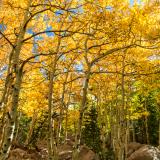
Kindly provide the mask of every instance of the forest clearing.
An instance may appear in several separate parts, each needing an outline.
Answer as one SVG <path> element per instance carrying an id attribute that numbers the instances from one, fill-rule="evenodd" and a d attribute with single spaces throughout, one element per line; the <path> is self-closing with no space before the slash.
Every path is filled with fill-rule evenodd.
<path id="1" fill-rule="evenodd" d="M 0 160 L 160 160 L 160 0 L 0 0 Z"/>

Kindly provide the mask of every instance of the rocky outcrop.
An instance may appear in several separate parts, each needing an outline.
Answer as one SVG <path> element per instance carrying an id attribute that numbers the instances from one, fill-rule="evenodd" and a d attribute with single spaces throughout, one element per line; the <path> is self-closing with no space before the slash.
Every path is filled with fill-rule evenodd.
<path id="1" fill-rule="evenodd" d="M 12 150 L 10 153 L 8 160 L 37 160 L 42 159 L 41 154 L 38 152 L 29 153 L 29 152 L 19 148 L 15 148 L 17 149 Z"/>
<path id="2" fill-rule="evenodd" d="M 48 158 L 47 143 L 42 141 L 36 144 L 38 149 L 31 150 L 25 147 L 18 145 L 14 146 L 17 147 L 21 147 L 19 148 L 14 148 L 10 153 L 8 160 L 47 160 Z M 64 144 L 63 144 L 58 147 L 59 159 L 60 160 L 71 160 L 72 158 L 73 147 L 74 143 L 70 140 L 69 140 Z M 98 160 L 98 158 L 95 153 L 86 146 L 84 145 L 83 144 L 80 148 L 79 160 Z"/>
<path id="3" fill-rule="evenodd" d="M 79 160 L 98 160 L 98 158 L 95 153 L 86 146 L 84 145 L 83 145 L 80 147 Z M 68 144 L 65 144 L 61 146 L 59 150 L 59 160 L 71 160 L 72 158 L 72 154 L 73 148 L 72 146 Z"/>
<path id="4" fill-rule="evenodd" d="M 86 146 L 81 146 L 80 150 L 79 159 L 82 160 L 99 160 L 96 154 Z"/>
<path id="5" fill-rule="evenodd" d="M 134 142 L 128 145 L 128 149 L 127 160 L 160 160 L 160 151 L 158 148 L 148 145 L 147 145 Z M 48 143 L 40 141 L 42 142 L 36 145 L 38 145 L 38 150 L 36 149 L 32 150 L 30 149 L 26 149 L 26 147 L 16 148 L 13 149 L 10 153 L 8 160 L 47 160 L 48 158 L 47 144 Z M 60 145 L 58 149 L 59 155 L 59 160 L 71 160 L 73 149 L 73 145 L 72 141 L 68 140 L 67 143 Z M 96 154 L 86 146 L 85 145 L 81 145 L 80 149 L 79 160 L 98 160 L 98 158 Z"/>
<path id="6" fill-rule="evenodd" d="M 128 159 L 126 160 L 160 160 L 160 150 L 158 148 L 148 145 L 141 144 L 137 143 L 133 142 L 135 143 L 130 143 L 128 147 Z"/>

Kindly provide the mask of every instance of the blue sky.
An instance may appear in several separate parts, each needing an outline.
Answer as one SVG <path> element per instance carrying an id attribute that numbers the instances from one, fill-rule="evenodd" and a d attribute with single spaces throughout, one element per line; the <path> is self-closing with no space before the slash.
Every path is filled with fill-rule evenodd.
<path id="1" fill-rule="evenodd" d="M 130 5 L 133 6 L 135 1 L 136 2 L 138 2 L 136 3 L 141 4 L 141 0 L 130 0 Z"/>
<path id="2" fill-rule="evenodd" d="M 130 0 L 130 5 L 132 6 L 134 4 L 134 0 Z"/>

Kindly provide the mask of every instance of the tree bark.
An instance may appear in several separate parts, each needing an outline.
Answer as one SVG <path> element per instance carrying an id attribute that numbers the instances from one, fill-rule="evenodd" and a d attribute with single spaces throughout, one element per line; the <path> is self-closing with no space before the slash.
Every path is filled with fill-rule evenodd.
<path id="1" fill-rule="evenodd" d="M 58 40 L 57 48 L 56 49 L 56 53 L 53 60 L 52 58 L 51 60 L 51 64 L 49 74 L 49 87 L 48 104 L 48 131 L 49 129 L 48 134 L 48 146 L 49 160 L 54 160 L 52 159 L 56 160 L 58 159 L 57 148 L 55 140 L 53 138 L 53 120 L 52 116 L 53 112 L 53 88 L 55 75 L 58 58 L 58 55 L 59 49 L 61 42 L 61 37 L 59 37 Z M 50 57 L 53 58 L 53 56 Z"/>
<path id="2" fill-rule="evenodd" d="M 52 67 L 50 72 L 49 73 L 49 88 L 48 103 L 48 146 L 49 160 L 53 160 L 53 150 L 55 143 L 53 137 L 53 121 L 52 117 L 53 111 L 53 91 L 54 77 L 56 69 L 57 61 L 57 55 L 55 55 L 54 60 L 55 61 L 51 64 L 54 65 L 50 67 Z"/>
<path id="3" fill-rule="evenodd" d="M 66 84 L 68 77 L 68 71 L 66 74 L 65 80 L 63 84 L 62 94 L 61 101 L 61 105 L 59 119 L 58 123 L 57 136 L 57 145 L 59 145 L 61 136 L 62 124 L 63 117 L 65 108 L 64 100 L 65 98 L 66 88 Z"/>
<path id="4" fill-rule="evenodd" d="M 146 141 L 147 144 L 150 144 L 149 136 L 148 125 L 148 120 L 147 116 L 145 116 L 145 120 L 144 121 L 145 125 L 145 129 Z M 145 99 L 144 106 L 145 104 L 144 108 L 145 106 L 145 111 L 147 111 L 146 101 Z"/>
<path id="5" fill-rule="evenodd" d="M 29 17 L 29 10 L 28 12 L 31 2 L 31 0 L 29 0 L 27 8 L 24 15 L 24 19 L 20 30 L 19 34 L 14 50 L 12 61 L 12 72 L 15 77 L 15 81 L 13 85 L 12 102 L 10 114 L 8 111 L 8 123 L 6 129 L 6 134 L 4 138 L 4 142 L 1 149 L 0 155 L 0 159 L 3 160 L 7 159 L 7 158 L 9 154 L 12 142 L 14 136 L 15 124 L 17 116 L 17 110 L 18 106 L 19 96 L 22 80 L 22 75 L 23 77 L 22 70 L 22 69 L 19 64 L 19 58 L 21 50 L 23 44 L 22 39 L 23 41 L 26 30 L 26 23 Z"/>
<path id="6" fill-rule="evenodd" d="M 35 125 L 37 114 L 35 110 L 34 111 L 31 123 L 29 129 L 25 143 L 26 146 L 29 145 L 33 131 Z"/>
<path id="7" fill-rule="evenodd" d="M 69 91 L 68 100 L 66 107 L 66 112 L 65 116 L 66 114 L 65 123 L 65 143 L 67 143 L 67 140 L 66 142 L 68 135 L 68 109 L 71 101 L 71 97 L 72 85 L 72 73 L 71 75 L 71 82 L 69 87 Z"/>
<path id="8" fill-rule="evenodd" d="M 159 131 L 158 129 L 159 135 L 159 143 L 158 144 L 160 149 L 160 118 L 159 120 Z"/>
<path id="9" fill-rule="evenodd" d="M 9 62 L 8 66 L 7 75 L 5 81 L 4 89 L 2 95 L 2 97 L 0 103 L 0 110 L 2 110 L 2 118 L 0 126 L 0 151 L 1 149 L 1 148 L 3 144 L 5 133 L 5 129 L 7 121 L 7 105 L 9 97 L 12 93 L 12 84 L 14 80 L 13 76 L 12 78 L 11 69 L 11 59 L 13 54 L 13 50 L 12 50 L 9 57 Z"/>
<path id="10" fill-rule="evenodd" d="M 15 121 L 15 126 L 14 137 L 13 142 L 16 142 L 18 134 L 20 123 L 19 124 L 21 116 L 21 115 L 20 111 L 17 115 L 16 122 Z"/>
<path id="11" fill-rule="evenodd" d="M 72 159 L 74 160 L 78 160 L 79 151 L 80 147 L 81 138 L 81 134 L 83 119 L 84 112 L 86 108 L 87 93 L 88 89 L 89 81 L 91 73 L 91 66 L 92 65 L 88 66 L 88 68 L 85 78 L 84 85 L 83 89 L 82 100 L 79 111 L 79 119 L 78 124 L 77 131 L 75 139 L 75 149 L 73 153 Z"/>

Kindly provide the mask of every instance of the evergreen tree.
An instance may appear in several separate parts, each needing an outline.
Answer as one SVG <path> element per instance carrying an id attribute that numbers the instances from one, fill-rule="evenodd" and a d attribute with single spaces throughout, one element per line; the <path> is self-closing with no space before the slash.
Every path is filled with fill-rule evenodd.
<path id="1" fill-rule="evenodd" d="M 148 128 L 149 140 L 150 144 L 154 145 L 158 145 L 158 141 L 159 123 L 159 119 L 160 115 L 159 108 L 156 98 L 157 94 L 159 94 L 159 90 L 150 92 L 148 96 L 142 98 L 142 95 L 139 95 L 139 105 L 146 105 L 147 112 L 149 113 L 148 117 L 147 118 L 147 124 Z M 136 140 L 141 143 L 147 143 L 146 138 L 145 118 L 145 117 L 142 117 L 135 121 L 135 128 L 136 136 Z"/>
<path id="2" fill-rule="evenodd" d="M 82 137 L 86 145 L 91 148 L 94 152 L 99 153 L 101 149 L 100 132 L 100 130 L 98 126 L 98 119 L 97 121 L 98 115 L 96 109 L 93 105 L 90 110 L 85 114 L 84 120 L 84 124 L 85 124 L 83 129 L 82 132 Z"/>
<path id="3" fill-rule="evenodd" d="M 156 97 L 155 99 L 157 93 L 155 92 L 151 92 L 147 98 L 147 109 L 149 112 L 150 113 L 148 119 L 148 123 L 149 129 L 148 127 L 149 135 L 150 143 L 153 145 L 158 145 L 158 137 L 159 133 L 158 135 L 159 123 L 159 119 L 160 115 L 158 105 L 156 99 Z"/>

